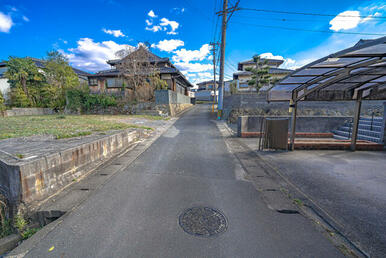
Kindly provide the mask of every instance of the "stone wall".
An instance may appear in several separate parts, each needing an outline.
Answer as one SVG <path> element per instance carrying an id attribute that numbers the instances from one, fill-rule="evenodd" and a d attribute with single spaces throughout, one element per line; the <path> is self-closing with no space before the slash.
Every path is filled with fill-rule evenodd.
<path id="1" fill-rule="evenodd" d="M 40 115 L 49 115 L 54 114 L 54 111 L 52 109 L 48 108 L 11 108 L 13 109 L 3 111 L 1 114 L 1 115 L 5 117 L 14 116 L 21 116 Z"/>
<path id="2" fill-rule="evenodd" d="M 235 94 L 233 95 L 224 97 L 224 119 L 228 120 L 232 123 L 236 123 L 239 116 L 247 115 L 256 116 L 260 115 L 277 116 L 287 116 L 291 114 L 288 112 L 289 102 L 275 102 L 267 103 L 265 94 Z M 298 107 L 298 116 L 353 116 L 355 103 L 354 101 L 340 101 L 336 102 L 299 102 Z M 378 116 L 382 116 L 383 112 L 383 101 L 363 101 L 361 112 L 362 116 L 371 116 L 372 110 L 376 110 L 378 112 Z"/>
<path id="3" fill-rule="evenodd" d="M 4 153 L 0 153 L 0 157 L 4 161 L 0 161 L 0 182 L 2 191 L 9 201 L 15 204 L 22 202 L 28 207 L 32 206 L 36 202 L 44 199 L 55 193 L 69 184 L 75 179 L 85 174 L 91 170 L 122 151 L 132 144 L 142 132 L 141 130 L 128 129 L 78 146 L 47 155 L 34 158 L 30 160 L 23 160 L 7 157 L 4 159 Z"/>

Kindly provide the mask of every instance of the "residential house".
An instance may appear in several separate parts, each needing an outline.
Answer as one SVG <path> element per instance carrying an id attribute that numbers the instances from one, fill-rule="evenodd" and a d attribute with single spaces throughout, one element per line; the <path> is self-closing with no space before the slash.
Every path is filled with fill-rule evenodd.
<path id="1" fill-rule="evenodd" d="M 214 95 L 214 80 L 209 80 L 211 81 L 204 81 L 197 84 L 198 88 L 195 94 L 195 96 L 196 100 L 203 101 L 213 101 Z M 219 83 L 220 82 L 216 81 L 216 89 L 218 89 Z M 218 90 L 216 90 L 216 95 L 218 98 Z"/>
<path id="2" fill-rule="evenodd" d="M 238 63 L 238 71 L 233 74 L 233 78 L 237 83 L 237 88 L 239 92 L 243 92 L 256 91 L 256 88 L 248 85 L 248 81 L 252 79 L 252 72 L 246 70 L 249 68 L 256 68 L 256 62 L 252 59 Z M 267 91 L 272 85 L 273 87 L 274 82 L 281 79 L 293 71 L 294 70 L 279 68 L 279 66 L 283 64 L 284 60 L 276 59 L 266 59 L 262 58 L 261 61 L 266 63 L 269 68 L 269 74 L 271 77 L 271 83 L 262 87 L 259 91 Z"/>
<path id="3" fill-rule="evenodd" d="M 108 70 L 104 70 L 88 76 L 89 82 L 89 88 L 92 93 L 104 93 L 118 95 L 123 93 L 124 95 L 130 94 L 130 87 L 123 88 L 125 84 L 124 80 L 120 75 L 121 73 L 117 67 L 124 61 L 124 58 L 123 59 L 109 60 L 107 62 L 112 68 Z M 163 58 L 156 55 L 152 53 L 147 49 L 141 46 L 137 51 L 148 51 L 147 55 L 149 60 L 145 62 L 149 62 L 156 67 L 159 73 L 162 80 L 166 81 L 168 85 L 168 89 L 187 96 L 189 96 L 188 89 L 193 86 L 179 70 L 170 62 L 169 58 Z M 124 57 L 128 59 L 129 56 Z M 134 53 L 128 54 L 130 55 Z"/>
<path id="4" fill-rule="evenodd" d="M 6 100 L 7 98 L 8 100 L 8 93 L 10 89 L 10 85 L 8 82 L 8 80 L 4 75 L 7 70 L 7 67 L 6 62 L 0 62 L 0 90 L 3 94 Z M 73 70 L 77 75 L 79 79 L 80 83 L 87 83 L 88 81 L 88 76 L 91 75 L 91 74 L 78 69 L 72 67 Z M 43 61 L 42 59 L 27 57 L 31 59 L 40 70 L 44 68 L 44 59 Z"/>

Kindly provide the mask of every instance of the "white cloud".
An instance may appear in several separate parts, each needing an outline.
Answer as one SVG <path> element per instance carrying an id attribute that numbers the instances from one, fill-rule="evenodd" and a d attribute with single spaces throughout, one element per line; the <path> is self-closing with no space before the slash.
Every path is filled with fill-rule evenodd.
<path id="1" fill-rule="evenodd" d="M 177 33 L 176 30 L 178 29 L 179 25 L 179 23 L 175 21 L 171 21 L 166 18 L 162 18 L 161 21 L 160 25 L 164 27 L 170 26 L 171 27 L 171 31 L 167 32 L 167 34 L 174 35 L 178 34 Z"/>
<path id="2" fill-rule="evenodd" d="M 161 41 L 160 41 L 156 44 L 152 44 L 152 47 L 157 48 L 162 51 L 170 52 L 176 50 L 178 47 L 183 46 L 184 46 L 184 42 L 180 40 L 173 39 L 167 40 L 166 39 Z"/>
<path id="3" fill-rule="evenodd" d="M 27 22 L 29 22 L 30 21 L 28 17 L 24 16 L 22 16 L 22 19 Z"/>
<path id="4" fill-rule="evenodd" d="M 174 8 L 170 11 L 176 13 L 177 14 L 181 14 L 185 12 L 185 8 Z"/>
<path id="5" fill-rule="evenodd" d="M 151 27 L 147 27 L 145 28 L 146 30 L 156 32 L 162 30 L 162 27 L 157 25 L 155 25 Z"/>
<path id="6" fill-rule="evenodd" d="M 191 73 L 195 73 L 200 72 L 209 71 L 213 69 L 213 65 L 211 64 L 192 63 L 186 62 L 177 62 L 179 63 L 174 63 L 175 66 L 182 71 L 186 71 Z"/>
<path id="7" fill-rule="evenodd" d="M 260 55 L 261 58 L 272 59 L 282 60 L 284 61 L 283 64 L 280 65 L 280 68 L 291 69 L 295 70 L 303 65 L 300 64 L 295 60 L 291 58 L 285 58 L 282 56 L 278 55 L 274 55 L 271 53 L 264 53 Z"/>
<path id="8" fill-rule="evenodd" d="M 9 32 L 11 28 L 14 24 L 11 17 L 11 16 L 3 14 L 5 13 L 0 12 L 0 32 L 4 32 L 7 33 Z"/>
<path id="9" fill-rule="evenodd" d="M 370 15 L 369 15 L 361 20 L 360 23 L 364 23 L 374 19 L 374 17 L 380 16 L 383 15 L 379 12 L 374 13 L 376 14 Z"/>
<path id="10" fill-rule="evenodd" d="M 148 16 L 154 18 L 159 17 L 153 12 L 155 11 L 151 10 L 148 12 Z"/>
<path id="11" fill-rule="evenodd" d="M 334 31 L 346 30 L 351 29 L 357 27 L 361 20 L 359 11 L 344 11 L 332 19 L 329 23 L 331 25 L 330 29 Z M 346 16 L 351 16 L 349 17 Z"/>
<path id="12" fill-rule="evenodd" d="M 122 32 L 121 30 L 112 30 L 103 28 L 102 31 L 106 33 L 107 34 L 113 35 L 115 37 L 125 37 L 125 36 Z"/>
<path id="13" fill-rule="evenodd" d="M 148 14 L 149 17 L 152 17 L 149 19 L 145 19 L 145 22 L 147 26 L 145 28 L 146 30 L 155 32 L 162 31 L 167 31 L 167 34 L 172 35 L 176 35 L 177 33 L 176 31 L 179 27 L 179 23 L 175 21 L 172 21 L 166 18 L 161 18 L 159 24 L 157 24 L 153 25 L 154 21 L 153 22 L 153 18 L 157 18 L 158 16 L 151 10 Z M 170 28 L 169 32 L 168 29 L 168 28 Z"/>
<path id="14" fill-rule="evenodd" d="M 174 52 L 175 54 L 172 58 L 173 61 L 176 62 L 184 62 L 197 61 L 201 61 L 205 59 L 208 55 L 210 52 L 209 44 L 205 44 L 198 50 L 186 50 L 185 48 Z"/>
<path id="15" fill-rule="evenodd" d="M 116 42 L 112 41 L 95 42 L 90 38 L 82 38 L 77 41 L 77 48 L 71 48 L 66 52 L 62 50 L 61 51 L 69 60 L 71 64 L 75 67 L 89 71 L 95 72 L 101 70 L 105 69 L 109 69 L 111 67 L 105 62 L 108 60 L 117 58 L 115 54 L 118 51 L 124 49 L 131 49 L 134 47 L 126 44 L 117 44 Z"/>
<path id="16" fill-rule="evenodd" d="M 364 15 L 361 15 L 360 11 L 345 11 L 341 13 L 340 13 L 329 22 L 330 26 L 330 29 L 334 31 L 348 30 L 350 29 L 357 28 L 359 24 L 365 23 L 373 20 L 377 17 L 382 15 L 382 13 L 381 12 L 377 12 L 373 14 L 370 14 L 364 18 L 360 17 Z M 375 7 L 367 8 L 359 8 L 363 11 L 364 10 L 370 10 L 370 11 L 383 9 L 383 7 L 373 6 Z"/>
<path id="17" fill-rule="evenodd" d="M 260 54 L 261 59 L 262 58 L 269 59 L 274 59 L 283 60 L 285 59 L 281 56 L 275 56 L 271 53 L 262 53 L 264 54 Z"/>

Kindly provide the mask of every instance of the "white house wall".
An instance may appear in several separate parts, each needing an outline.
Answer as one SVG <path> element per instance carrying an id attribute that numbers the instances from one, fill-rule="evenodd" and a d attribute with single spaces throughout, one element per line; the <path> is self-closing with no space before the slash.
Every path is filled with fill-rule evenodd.
<path id="1" fill-rule="evenodd" d="M 8 79 L 6 78 L 0 78 L 0 90 L 3 95 L 5 99 L 8 99 L 8 96 L 7 96 L 10 89 L 10 84 L 8 83 Z"/>

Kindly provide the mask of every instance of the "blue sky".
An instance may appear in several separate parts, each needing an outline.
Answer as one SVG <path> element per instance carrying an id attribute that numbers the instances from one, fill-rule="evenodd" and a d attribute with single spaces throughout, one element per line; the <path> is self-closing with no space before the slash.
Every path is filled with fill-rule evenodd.
<path id="1" fill-rule="evenodd" d="M 172 61 L 193 83 L 212 78 L 212 63 L 208 43 L 214 40 L 217 17 L 213 14 L 219 7 L 221 0 L 119 1 L 121 0 L 65 1 L 35 1 L 0 0 L 0 60 L 6 59 L 10 56 L 19 56 L 44 57 L 47 51 L 57 49 L 66 55 L 73 66 L 85 70 L 92 72 L 109 68 L 104 61 L 114 58 L 114 53 L 120 49 L 135 46 L 140 42 L 149 42 L 154 53 L 163 57 L 169 57 Z M 272 55 L 285 60 L 283 68 L 296 68 L 328 54 L 351 46 L 361 38 L 377 38 L 381 35 L 357 35 L 324 33 L 261 27 L 272 26 L 299 29 L 335 32 L 346 32 L 386 34 L 386 19 L 373 18 L 377 16 L 386 16 L 386 2 L 377 0 L 369 1 L 326 0 L 322 1 L 285 1 L 273 0 L 269 1 L 241 0 L 240 7 L 249 8 L 356 16 L 362 17 L 307 16 L 248 11 L 238 11 L 232 17 L 228 28 L 226 56 L 226 78 L 230 79 L 236 68 L 237 62 L 247 59 L 258 53 L 268 57 Z M 219 27 L 215 38 L 219 39 Z"/>

